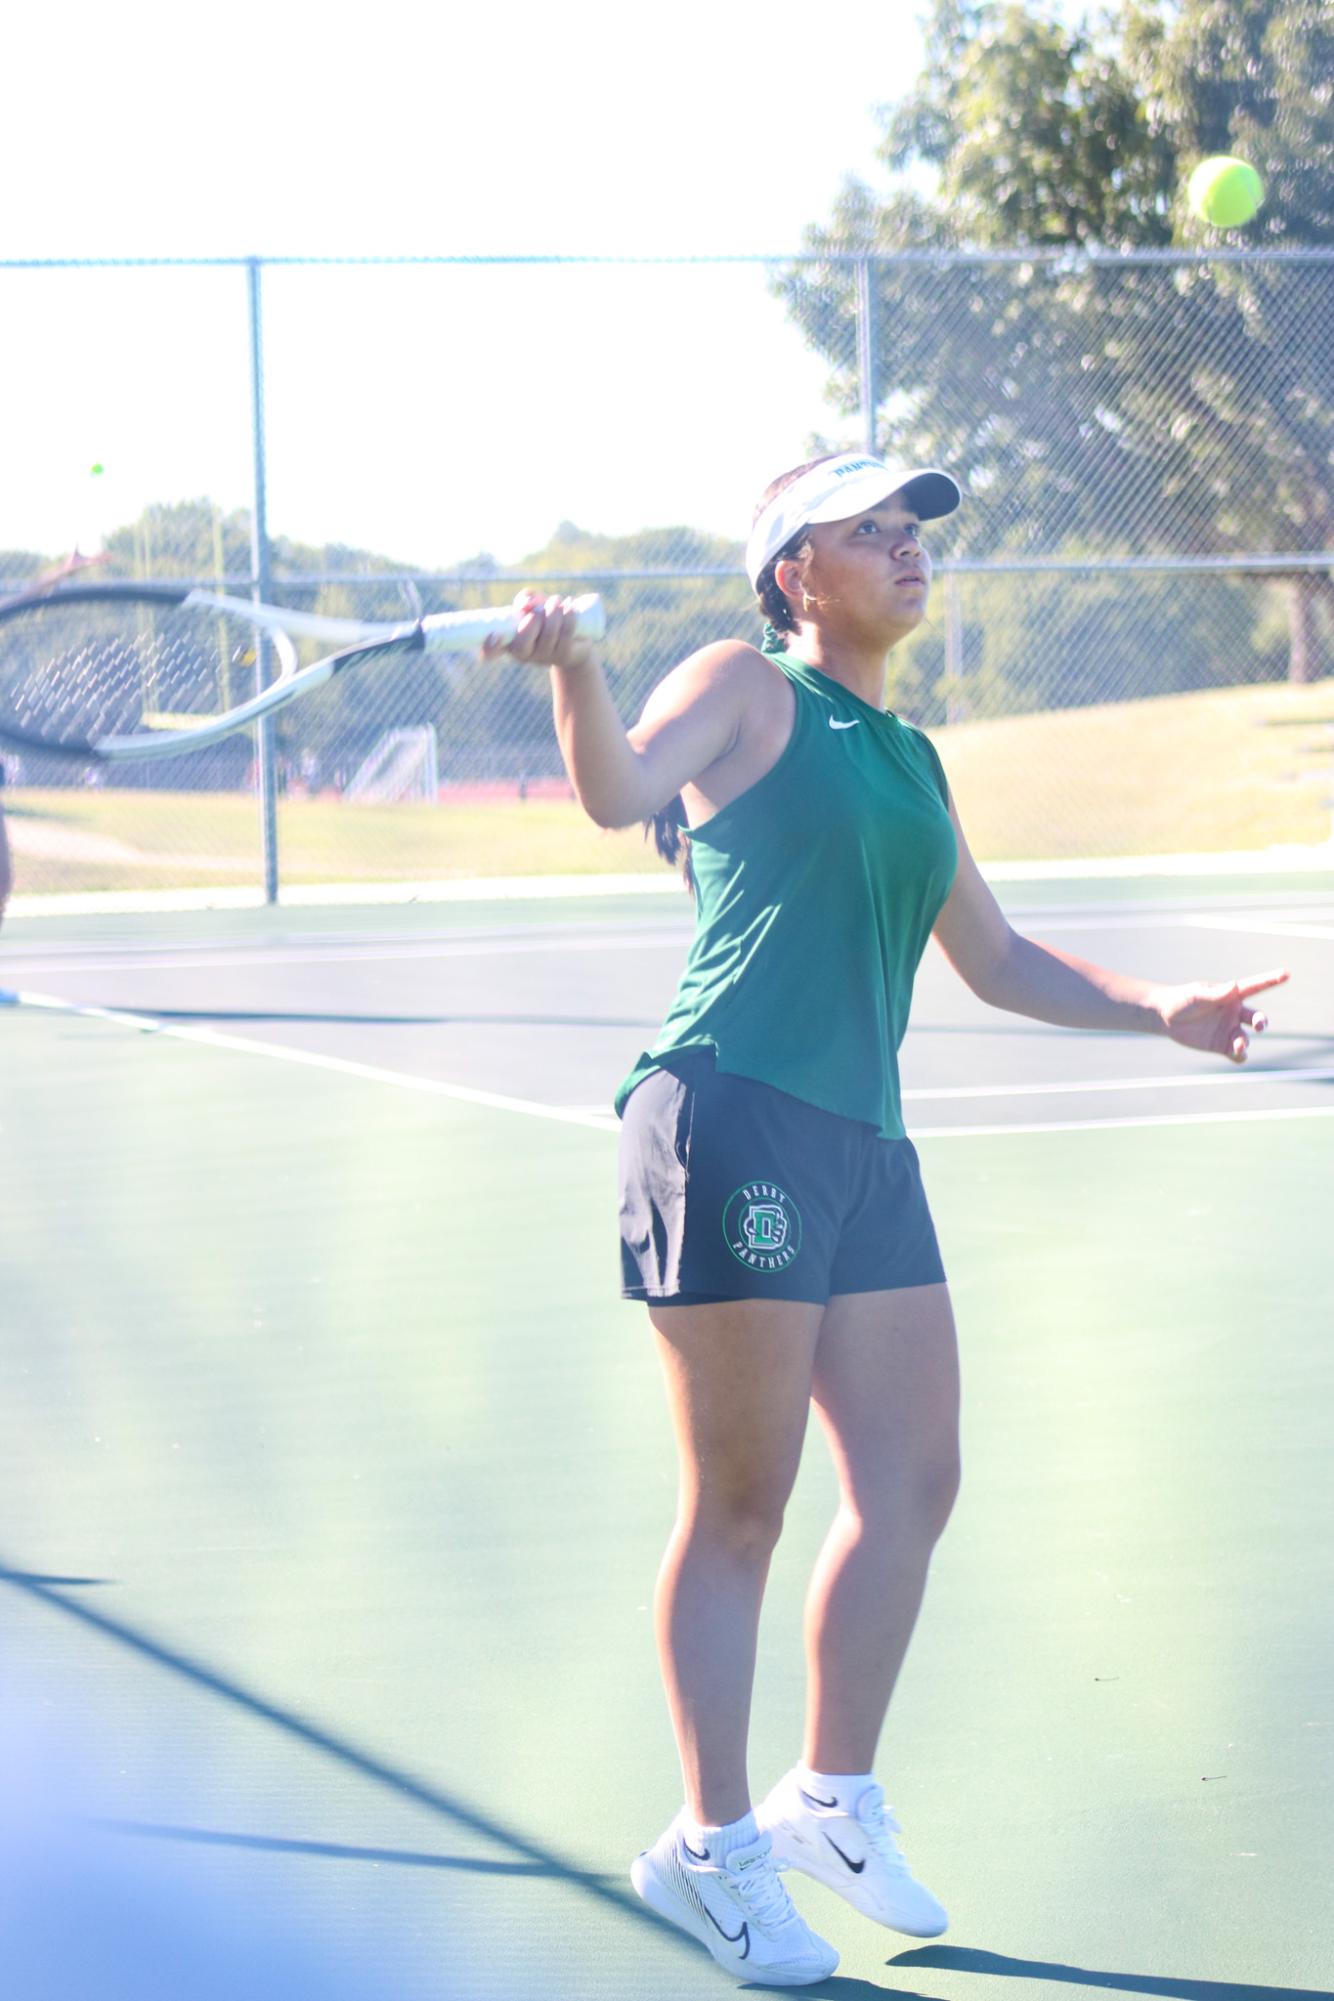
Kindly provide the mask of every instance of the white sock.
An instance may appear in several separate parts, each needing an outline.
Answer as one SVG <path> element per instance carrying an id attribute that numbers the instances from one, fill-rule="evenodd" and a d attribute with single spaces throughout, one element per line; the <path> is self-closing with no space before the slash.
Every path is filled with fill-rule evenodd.
<path id="1" fill-rule="evenodd" d="M 856 1802 L 869 1786 L 876 1782 L 872 1773 L 854 1774 L 832 1774 L 815 1771 L 804 1763 L 797 1764 L 796 1773 L 799 1786 L 823 1801 L 833 1800 L 841 1811 L 849 1813 L 854 1811 Z"/>
<path id="2" fill-rule="evenodd" d="M 695 1822 L 688 1811 L 683 1811 L 679 1824 L 685 1840 L 691 1849 L 717 1863 L 723 1863 L 733 1850 L 750 1845 L 760 1838 L 753 1810 L 743 1817 L 728 1824 L 714 1825 Z"/>

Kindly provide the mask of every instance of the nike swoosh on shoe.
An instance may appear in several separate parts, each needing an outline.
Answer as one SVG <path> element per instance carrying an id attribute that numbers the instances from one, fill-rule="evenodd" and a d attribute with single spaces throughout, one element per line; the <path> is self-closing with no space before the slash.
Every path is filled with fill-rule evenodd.
<path id="1" fill-rule="evenodd" d="M 748 1924 L 744 1920 L 738 1933 L 734 1935 L 728 1934 L 705 1903 L 704 1907 L 705 1914 L 726 1941 L 735 1944 L 744 1939 L 745 1943 L 739 1957 L 744 1959 L 749 1955 L 750 1943 Z"/>
<path id="2" fill-rule="evenodd" d="M 832 1838 L 826 1833 L 825 1838 L 829 1844 L 851 1872 L 858 1875 L 862 1873 L 866 1865 L 865 1858 L 859 1861 L 855 1861 L 846 1854 Z"/>

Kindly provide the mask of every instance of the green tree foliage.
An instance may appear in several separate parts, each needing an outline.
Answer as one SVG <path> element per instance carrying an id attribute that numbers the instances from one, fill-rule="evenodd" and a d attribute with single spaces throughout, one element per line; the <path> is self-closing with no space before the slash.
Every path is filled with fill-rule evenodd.
<path id="1" fill-rule="evenodd" d="M 609 624 L 603 655 L 615 701 L 627 723 L 637 717 L 652 686 L 676 663 L 704 643 L 734 633 L 757 637 L 758 621 L 749 587 L 734 574 L 742 555 L 737 545 L 683 526 L 642 530 L 621 536 L 599 535 L 563 522 L 545 546 L 526 557 L 504 583 L 480 583 L 471 591 L 474 601 L 505 601 L 524 585 L 557 592 L 597 590 L 605 601 Z M 551 726 L 550 695 L 545 677 L 516 666 L 485 666 L 463 661 L 454 672 L 454 740 L 496 746 L 507 771 L 517 764 L 530 775 L 555 775 L 561 768 Z M 681 570 L 705 573 L 682 577 Z"/>
<path id="2" fill-rule="evenodd" d="M 970 504 L 936 542 L 948 553 L 995 559 L 1010 554 L 1218 554 L 1264 550 L 1318 551 L 1334 544 L 1334 265 L 1115 266 L 1081 257 L 1081 250 L 1334 246 L 1334 13 L 1311 0 L 1181 0 L 1179 5 L 1134 3 L 1096 26 L 1069 24 L 1019 0 L 934 0 L 924 69 L 907 97 L 883 113 L 882 163 L 898 179 L 884 199 L 853 182 L 808 242 L 816 253 L 969 249 L 1069 251 L 1054 261 L 934 264 L 909 258 L 876 267 L 875 304 L 882 384 L 878 434 L 886 449 L 952 466 L 969 488 Z M 834 366 L 834 399 L 847 411 L 860 392 L 849 363 L 854 274 L 831 257 L 825 265 L 793 269 L 779 287 L 790 312 Z M 1268 183 L 1267 203 L 1245 237 L 1222 237 L 1188 215 L 1180 191 L 1195 159 L 1219 150 L 1251 158 Z M 1294 573 L 1289 580 L 1291 672 L 1311 671 L 1316 601 L 1329 582 Z M 997 685 L 1014 680 L 1018 664 L 990 650 Z M 1088 642 L 1080 585 L 1070 585 L 1071 614 Z M 1041 699 L 1079 699 L 1056 672 Z M 1048 648 L 1047 659 L 1074 658 L 1072 643 Z"/>

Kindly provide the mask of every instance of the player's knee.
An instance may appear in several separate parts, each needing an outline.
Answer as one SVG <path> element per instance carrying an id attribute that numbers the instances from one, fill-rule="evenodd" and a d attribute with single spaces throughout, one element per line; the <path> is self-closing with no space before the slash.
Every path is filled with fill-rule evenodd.
<path id="1" fill-rule="evenodd" d="M 767 1561 L 782 1534 L 789 1484 L 765 1475 L 751 1477 L 736 1476 L 712 1482 L 700 1493 L 691 1512 L 696 1532 L 737 1560 Z"/>
<path id="2" fill-rule="evenodd" d="M 878 1471 L 878 1477 L 863 1484 L 846 1503 L 870 1533 L 884 1532 L 899 1538 L 907 1528 L 922 1542 L 934 1543 L 943 1532 L 953 1510 L 961 1485 L 961 1466 L 957 1443 L 943 1444 L 930 1455 L 917 1458 L 911 1464 L 888 1465 Z"/>
<path id="3" fill-rule="evenodd" d="M 921 1469 L 916 1486 L 916 1506 L 924 1531 L 937 1540 L 947 1524 L 960 1491 L 962 1473 L 959 1449 L 955 1446 L 941 1451 L 932 1461 Z"/>

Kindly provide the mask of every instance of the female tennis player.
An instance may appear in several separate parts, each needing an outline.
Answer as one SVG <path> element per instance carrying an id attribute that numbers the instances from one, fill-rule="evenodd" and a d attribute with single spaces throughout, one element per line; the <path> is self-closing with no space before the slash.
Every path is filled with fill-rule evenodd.
<path id="1" fill-rule="evenodd" d="M 946 1929 L 946 1910 L 911 1874 L 873 1765 L 880 1731 L 957 1487 L 959 1383 L 954 1320 L 916 1153 L 902 1123 L 897 1063 L 916 967 L 932 931 L 965 983 L 992 1005 L 1064 1026 L 1157 1033 L 1239 1063 L 1266 1020 L 1249 1003 L 1285 972 L 1227 986 L 1158 987 L 1089 964 L 1013 932 L 971 858 L 939 759 L 927 736 L 882 708 L 888 653 L 923 620 L 931 571 L 918 526 L 960 503 L 949 475 L 845 453 L 782 474 L 760 500 L 745 563 L 767 621 L 762 647 L 732 639 L 704 647 L 666 676 L 627 733 L 588 643 L 575 637 L 567 600 L 525 595 L 513 656 L 552 668 L 557 736 L 579 801 L 602 827 L 654 821 L 666 853 L 685 842 L 698 919 L 687 965 L 662 1031 L 622 1086 L 621 1217 L 625 1296 L 647 1302 L 665 1376 L 681 1466 L 679 1511 L 657 1584 L 656 1621 L 662 1669 L 684 1777 L 685 1807 L 631 1868 L 638 1893 L 740 1977 L 796 1987 L 829 1975 L 838 1957 L 797 1915 L 775 1865 L 808 1872 L 879 1923 L 924 1938 Z M 809 1693 L 802 1759 L 753 1807 L 745 1744 L 762 1592 L 813 1405 L 830 1441 L 841 1501 L 810 1586 L 805 1618 Z"/>

